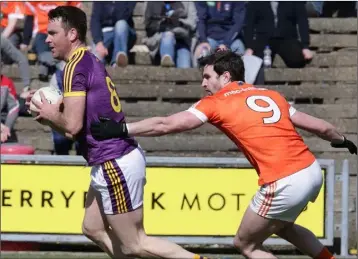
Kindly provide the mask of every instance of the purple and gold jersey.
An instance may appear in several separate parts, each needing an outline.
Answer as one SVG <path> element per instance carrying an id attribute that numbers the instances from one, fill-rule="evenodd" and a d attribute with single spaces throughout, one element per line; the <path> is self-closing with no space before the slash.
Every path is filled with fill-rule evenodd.
<path id="1" fill-rule="evenodd" d="M 73 96 L 86 96 L 86 106 L 82 131 L 75 137 L 79 142 L 83 157 L 86 159 L 89 165 L 97 165 L 105 162 L 109 160 L 117 158 L 127 154 L 137 147 L 137 143 L 133 138 L 119 139 L 119 138 L 100 141 L 93 139 L 90 130 L 90 124 L 95 121 L 99 121 L 99 117 L 104 117 L 109 118 L 118 122 L 126 120 L 122 110 L 120 101 L 114 85 L 106 70 L 104 65 L 91 53 L 85 48 L 78 48 L 71 56 L 64 69 L 63 75 L 64 97 L 69 98 Z"/>

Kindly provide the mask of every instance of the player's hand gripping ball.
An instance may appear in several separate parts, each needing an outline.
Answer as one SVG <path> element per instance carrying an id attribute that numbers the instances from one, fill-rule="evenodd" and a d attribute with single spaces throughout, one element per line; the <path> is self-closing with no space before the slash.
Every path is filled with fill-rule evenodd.
<path id="1" fill-rule="evenodd" d="M 62 98 L 62 94 L 60 90 L 53 87 L 47 86 L 39 89 L 35 92 L 31 99 L 30 106 L 29 108 L 32 116 L 36 118 L 39 114 L 39 110 L 33 102 L 34 100 L 39 103 L 42 103 L 40 92 L 42 92 L 42 93 L 49 104 L 57 104 Z M 42 124 L 47 125 L 47 124 L 46 120 L 45 120 L 38 121 Z"/>

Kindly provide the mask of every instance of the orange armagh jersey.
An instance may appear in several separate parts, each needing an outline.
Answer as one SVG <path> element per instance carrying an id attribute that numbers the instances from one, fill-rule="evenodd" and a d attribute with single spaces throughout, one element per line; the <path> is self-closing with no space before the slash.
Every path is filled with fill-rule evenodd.
<path id="1" fill-rule="evenodd" d="M 31 13 L 34 17 L 34 26 L 33 30 L 34 34 L 39 33 L 43 33 L 47 34 L 48 16 L 48 12 L 53 9 L 54 9 L 59 6 L 68 5 L 79 7 L 81 7 L 81 2 L 75 1 L 42 1 L 38 2 L 34 1 L 29 1 L 27 2 L 26 3 L 27 7 L 31 12 Z"/>
<path id="2" fill-rule="evenodd" d="M 1 27 L 4 28 L 8 25 L 8 19 L 11 18 L 23 19 L 26 12 L 25 4 L 22 2 L 13 2 L 1 1 L 0 5 L 1 11 Z"/>
<path id="3" fill-rule="evenodd" d="M 256 170 L 259 176 L 259 185 L 261 185 L 272 182 L 297 172 L 302 169 L 307 167 L 314 162 L 315 158 L 295 129 L 290 118 L 296 110 L 288 104 L 285 98 L 275 91 L 262 88 L 256 88 L 251 85 L 238 82 L 232 82 L 213 95 L 205 97 L 195 104 L 188 110 L 198 117 L 203 122 L 207 121 L 217 127 L 223 132 L 239 147 Z"/>

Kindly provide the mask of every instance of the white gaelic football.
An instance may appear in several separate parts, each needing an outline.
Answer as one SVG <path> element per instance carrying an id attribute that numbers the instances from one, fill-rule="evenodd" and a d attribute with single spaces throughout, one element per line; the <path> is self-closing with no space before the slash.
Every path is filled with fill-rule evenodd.
<path id="1" fill-rule="evenodd" d="M 31 100 L 30 106 L 30 110 L 33 117 L 36 117 L 38 114 L 38 110 L 32 101 L 35 100 L 41 103 L 41 99 L 40 92 L 41 90 L 47 101 L 51 104 L 56 104 L 62 96 L 62 94 L 60 90 L 50 86 L 46 86 L 39 89 L 35 92 Z"/>

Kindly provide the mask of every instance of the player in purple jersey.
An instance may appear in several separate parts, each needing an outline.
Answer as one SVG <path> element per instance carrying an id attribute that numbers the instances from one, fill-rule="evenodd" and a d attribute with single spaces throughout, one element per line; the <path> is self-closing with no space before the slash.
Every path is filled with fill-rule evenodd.
<path id="1" fill-rule="evenodd" d="M 62 101 L 56 104 L 49 104 L 41 93 L 41 102 L 33 102 L 39 110 L 39 115 L 35 118 L 40 122 L 45 122 L 53 128 L 71 138 L 75 137 L 80 143 L 84 157 L 92 167 L 91 174 L 91 184 L 88 191 L 83 226 L 83 233 L 98 245 L 112 258 L 122 258 L 126 256 L 146 258 L 178 258 L 185 259 L 204 258 L 190 252 L 175 244 L 166 240 L 147 236 L 143 226 L 143 196 L 145 181 L 145 159 L 142 151 L 133 138 L 120 139 L 116 138 L 100 141 L 95 141 L 90 132 L 90 126 L 92 122 L 98 122 L 101 116 L 119 122 L 125 122 L 125 117 L 115 87 L 104 66 L 98 59 L 85 48 L 85 39 L 87 30 L 85 13 L 76 7 L 66 6 L 61 6 L 49 11 L 48 36 L 46 40 L 50 47 L 54 58 L 67 61 L 63 75 L 64 95 L 62 108 Z"/>

